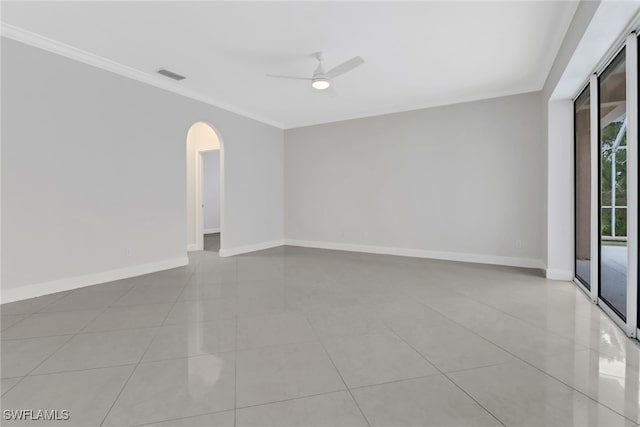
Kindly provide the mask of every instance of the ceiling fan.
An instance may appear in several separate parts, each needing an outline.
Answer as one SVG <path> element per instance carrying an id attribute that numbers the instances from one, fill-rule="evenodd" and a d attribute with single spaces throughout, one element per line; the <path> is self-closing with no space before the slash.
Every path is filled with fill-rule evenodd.
<path id="1" fill-rule="evenodd" d="M 330 87 L 332 79 L 348 72 L 352 70 L 363 63 L 365 62 L 361 57 L 357 56 L 348 60 L 325 72 L 322 64 L 323 58 L 322 52 L 317 52 L 312 55 L 318 60 L 318 65 L 311 78 L 303 77 L 280 75 L 267 74 L 268 77 L 302 80 L 311 81 L 311 86 L 315 89 L 320 90 L 324 90 Z"/>

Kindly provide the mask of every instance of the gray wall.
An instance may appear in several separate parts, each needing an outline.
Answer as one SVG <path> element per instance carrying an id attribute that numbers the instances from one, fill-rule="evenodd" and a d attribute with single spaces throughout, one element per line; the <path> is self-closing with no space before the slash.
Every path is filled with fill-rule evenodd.
<path id="1" fill-rule="evenodd" d="M 540 265 L 543 253 L 545 202 L 545 157 L 540 92 L 294 129 L 285 131 L 285 239 L 337 243 L 530 259 Z"/>
<path id="2" fill-rule="evenodd" d="M 9 289 L 156 262 L 186 256 L 186 137 L 188 129 L 196 121 L 205 121 L 216 127 L 223 141 L 225 161 L 225 247 L 231 248 L 283 238 L 283 131 L 256 121 L 41 50 L 2 38 L 2 290 Z"/>

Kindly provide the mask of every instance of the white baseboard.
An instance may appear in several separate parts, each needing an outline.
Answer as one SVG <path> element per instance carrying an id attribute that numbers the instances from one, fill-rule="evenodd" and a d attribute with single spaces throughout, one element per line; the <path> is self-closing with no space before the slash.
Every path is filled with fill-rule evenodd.
<path id="1" fill-rule="evenodd" d="M 434 259 L 507 266 L 530 268 L 544 269 L 544 263 L 540 260 L 528 258 L 524 258 L 477 254 L 425 250 L 364 245 L 317 241 L 312 241 L 289 239 L 284 239 L 284 245 L 303 247 L 368 253 Z"/>
<path id="2" fill-rule="evenodd" d="M 188 244 L 187 247 L 187 252 L 196 251 L 200 250 L 200 249 L 197 244 Z"/>
<path id="3" fill-rule="evenodd" d="M 574 277 L 574 273 L 569 270 L 553 269 L 545 269 L 545 277 L 550 280 L 569 281 L 573 281 Z"/>
<path id="4" fill-rule="evenodd" d="M 275 240 L 273 241 L 261 242 L 259 243 L 229 248 L 224 249 L 220 249 L 219 254 L 222 257 L 227 257 L 256 251 L 282 246 L 285 242 L 282 240 Z"/>
<path id="5" fill-rule="evenodd" d="M 80 276 L 61 279 L 48 282 L 27 285 L 4 289 L 0 292 L 0 302 L 5 303 L 12 302 L 59 292 L 66 291 L 93 285 L 137 276 L 187 265 L 189 261 L 187 256 L 137 265 Z"/>
<path id="6" fill-rule="evenodd" d="M 203 230 L 204 234 L 218 233 L 220 232 L 220 228 L 211 228 L 209 229 L 205 229 Z"/>

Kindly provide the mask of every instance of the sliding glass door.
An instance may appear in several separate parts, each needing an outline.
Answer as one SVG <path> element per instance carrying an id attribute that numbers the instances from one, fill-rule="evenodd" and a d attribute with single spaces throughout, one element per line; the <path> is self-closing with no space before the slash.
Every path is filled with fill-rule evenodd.
<path id="1" fill-rule="evenodd" d="M 623 49 L 602 73 L 599 79 L 600 160 L 600 237 L 599 241 L 600 259 L 599 297 L 624 320 L 626 319 L 627 289 L 627 130 L 626 77 L 625 49 Z"/>
<path id="2" fill-rule="evenodd" d="M 591 177 L 591 156 L 590 105 L 591 101 L 590 94 L 590 86 L 588 85 L 574 102 L 575 159 L 575 277 L 589 290 L 591 286 Z"/>
<path id="3" fill-rule="evenodd" d="M 587 293 L 592 301 L 597 304 L 631 337 L 640 337 L 640 286 L 639 282 L 640 256 L 638 247 L 639 235 L 639 165 L 640 149 L 638 145 L 640 113 L 639 68 L 639 40 L 637 32 L 631 32 L 609 57 L 590 77 L 587 85 L 574 99 L 574 158 L 575 280 Z"/>

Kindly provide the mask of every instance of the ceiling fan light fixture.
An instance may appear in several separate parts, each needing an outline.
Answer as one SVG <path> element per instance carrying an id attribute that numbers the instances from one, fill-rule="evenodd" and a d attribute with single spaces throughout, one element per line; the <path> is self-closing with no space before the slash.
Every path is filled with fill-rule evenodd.
<path id="1" fill-rule="evenodd" d="M 330 82 L 328 79 L 321 77 L 317 78 L 312 79 L 312 87 L 317 90 L 324 90 L 330 87 Z"/>

